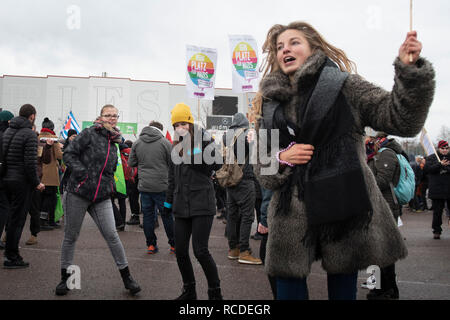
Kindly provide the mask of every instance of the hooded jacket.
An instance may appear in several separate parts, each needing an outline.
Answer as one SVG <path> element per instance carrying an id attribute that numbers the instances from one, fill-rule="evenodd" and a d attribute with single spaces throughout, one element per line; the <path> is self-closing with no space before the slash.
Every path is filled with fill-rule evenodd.
<path id="1" fill-rule="evenodd" d="M 71 171 L 69 181 L 66 190 L 92 202 L 100 202 L 110 198 L 115 189 L 114 173 L 118 163 L 117 148 L 111 132 L 104 127 L 99 128 L 94 125 L 83 130 L 64 150 L 63 159 L 66 165 Z"/>
<path id="2" fill-rule="evenodd" d="M 8 149 L 5 161 L 7 165 L 7 170 L 6 174 L 3 178 L 3 181 L 17 181 L 21 183 L 28 183 L 34 190 L 40 183 L 37 171 L 37 148 L 38 140 L 36 134 L 32 129 L 32 124 L 27 118 L 19 116 L 12 119 L 10 122 L 9 128 L 3 133 L 3 155 L 5 155 L 7 150 Z"/>
<path id="3" fill-rule="evenodd" d="M 407 159 L 408 159 L 406 154 L 398 143 L 393 139 L 389 139 L 383 147 L 388 149 L 377 153 L 368 163 L 368 164 L 374 175 L 378 186 L 385 199 L 389 205 L 396 221 L 399 216 L 401 208 L 401 206 L 395 203 L 393 191 L 390 185 L 391 182 L 394 188 L 398 183 L 400 176 L 400 166 L 396 154 L 401 154 Z"/>
<path id="4" fill-rule="evenodd" d="M 165 192 L 168 187 L 168 176 L 170 161 L 171 144 L 164 136 L 160 130 L 152 126 L 147 126 L 142 131 L 137 141 L 133 143 L 130 155 L 128 161 L 128 166 L 134 167 L 138 167 L 138 174 L 139 178 L 138 183 L 138 190 L 141 192 Z"/>
<path id="5" fill-rule="evenodd" d="M 435 73 L 430 63 L 422 57 L 413 65 L 405 65 L 397 58 L 394 63 L 395 69 L 395 82 L 392 92 L 386 91 L 355 74 L 350 74 L 344 82 L 341 92 L 349 105 L 354 119 L 352 134 L 373 212 L 368 228 L 355 231 L 337 242 L 325 243 L 320 242 L 315 246 L 305 246 L 302 242 L 308 225 L 304 202 L 299 200 L 297 186 L 293 192 L 289 213 L 285 216 L 276 215 L 276 210 L 280 196 L 280 188 L 287 180 L 292 171 L 290 167 L 280 167 L 277 173 L 270 175 L 261 174 L 262 165 L 255 166 L 255 172 L 263 187 L 274 191 L 268 210 L 268 222 L 269 232 L 265 268 L 270 276 L 301 278 L 309 275 L 313 261 L 320 259 L 324 270 L 332 274 L 347 274 L 363 270 L 372 265 L 383 267 L 393 264 L 398 260 L 406 257 L 407 251 L 403 238 L 399 231 L 388 204 L 384 198 L 370 169 L 367 165 L 364 141 L 364 127 L 369 126 L 375 130 L 398 136 L 415 136 L 421 129 L 425 121 L 433 98 L 435 85 Z M 289 77 L 278 70 L 268 75 L 261 81 L 260 90 L 265 99 L 262 107 L 263 113 L 258 126 L 264 129 L 264 124 L 271 119 L 265 119 L 264 110 L 271 104 L 282 104 L 286 119 L 301 125 L 301 119 L 297 119 L 297 106 L 301 105 L 308 98 L 305 94 L 314 83 L 315 76 L 327 58 L 319 49 L 308 58 L 302 66 L 294 73 L 292 87 Z M 275 155 L 278 150 L 272 150 L 271 156 L 272 164 L 277 162 Z"/>
<path id="6" fill-rule="evenodd" d="M 244 164 L 240 158 L 245 156 L 245 163 L 242 168 L 243 174 L 242 180 L 253 180 L 254 178 L 253 167 L 250 163 L 250 153 L 251 147 L 247 140 L 247 136 L 249 127 L 249 122 L 247 118 L 241 113 L 237 113 L 233 116 L 233 120 L 230 129 L 232 131 L 227 131 L 222 137 L 224 145 L 226 146 L 230 145 L 233 141 L 233 139 L 239 129 L 245 129 L 245 131 L 239 135 L 236 142 L 234 146 L 234 154 L 240 165 Z M 245 155 L 239 154 L 238 152 L 239 146 L 243 145 L 245 149 Z"/>

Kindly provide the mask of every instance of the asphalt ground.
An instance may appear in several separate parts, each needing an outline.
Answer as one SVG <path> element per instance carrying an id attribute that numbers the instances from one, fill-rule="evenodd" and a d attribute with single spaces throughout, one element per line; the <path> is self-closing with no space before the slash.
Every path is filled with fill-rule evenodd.
<path id="1" fill-rule="evenodd" d="M 123 286 L 122 280 L 107 246 L 91 217 L 87 214 L 77 243 L 74 263 L 81 268 L 81 290 L 72 290 L 68 295 L 61 297 L 55 296 L 54 291 L 60 279 L 60 253 L 63 236 L 63 228 L 50 231 L 42 231 L 38 236 L 38 244 L 30 246 L 24 244 L 29 237 L 29 219 L 24 229 L 20 243 L 22 257 L 31 264 L 27 269 L 9 270 L 0 268 L 0 300 L 129 300 L 172 300 L 181 293 L 182 283 L 175 256 L 169 253 L 169 246 L 160 217 L 157 231 L 159 252 L 153 255 L 147 254 L 143 230 L 138 226 L 126 226 L 125 231 L 119 234 L 125 249 L 132 275 L 142 287 L 142 291 L 136 296 L 130 296 Z M 434 240 L 431 229 L 432 211 L 416 213 L 404 209 L 402 219 L 404 224 L 400 229 L 406 240 L 409 252 L 408 257 L 396 264 L 401 300 L 448 300 L 450 296 L 450 228 L 447 217 L 443 218 L 443 233 L 440 240 Z M 217 265 L 224 299 L 229 300 L 269 300 L 273 299 L 269 284 L 263 266 L 244 265 L 227 258 L 227 241 L 224 235 L 225 225 L 220 219 L 214 219 L 209 244 L 210 251 Z M 308 280 L 310 300 L 327 300 L 326 275 L 319 262 L 315 262 Z M 190 249 L 197 283 L 198 299 L 207 299 L 207 283 L 201 268 Z M 357 300 L 364 300 L 368 290 L 359 286 L 369 275 L 362 271 L 358 274 L 358 287 Z M 250 244 L 255 255 L 259 256 L 260 241 L 251 239 Z M 256 227 L 256 222 L 253 227 L 253 232 Z"/>

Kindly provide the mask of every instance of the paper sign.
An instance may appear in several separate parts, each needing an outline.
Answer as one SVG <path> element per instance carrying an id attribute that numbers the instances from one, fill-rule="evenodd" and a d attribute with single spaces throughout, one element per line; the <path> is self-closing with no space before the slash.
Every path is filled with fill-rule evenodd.
<path id="1" fill-rule="evenodd" d="M 187 51 L 186 59 L 187 63 L 186 82 L 186 86 L 188 97 L 209 100 L 214 100 L 214 89 L 215 73 L 217 61 L 217 49 L 196 47 L 196 46 L 187 45 Z"/>
<path id="2" fill-rule="evenodd" d="M 237 93 L 254 92 L 258 92 L 259 77 L 259 73 L 257 68 L 258 64 L 257 44 L 252 36 L 244 35 L 229 35 L 232 64 L 232 74 L 233 92 Z"/>

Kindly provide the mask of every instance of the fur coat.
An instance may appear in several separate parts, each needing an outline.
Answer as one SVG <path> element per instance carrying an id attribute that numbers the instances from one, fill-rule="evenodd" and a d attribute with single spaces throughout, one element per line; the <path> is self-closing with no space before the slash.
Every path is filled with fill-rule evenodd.
<path id="1" fill-rule="evenodd" d="M 415 136 L 423 126 L 433 99 L 435 84 L 435 73 L 430 63 L 422 57 L 413 66 L 405 65 L 397 58 L 394 63 L 395 75 L 393 91 L 389 92 L 365 80 L 361 76 L 354 74 L 349 75 L 341 91 L 350 106 L 355 123 L 353 132 L 359 159 L 373 210 L 373 216 L 368 229 L 354 232 L 338 242 L 306 247 L 302 242 L 307 226 L 307 219 L 304 203 L 298 200 L 296 186 L 293 192 L 288 216 L 274 215 L 280 196 L 280 187 L 293 171 L 289 167 L 281 168 L 275 175 L 261 175 L 262 164 L 255 165 L 255 173 L 263 187 L 274 191 L 268 210 L 268 223 L 269 231 L 265 269 L 270 276 L 299 278 L 306 277 L 310 272 L 313 261 L 320 259 L 324 270 L 331 274 L 346 274 L 365 269 L 370 265 L 387 266 L 407 256 L 407 249 L 388 205 L 378 187 L 375 178 L 366 163 L 366 156 L 364 144 L 364 128 L 368 126 L 376 130 L 399 136 Z M 259 123 L 260 128 L 264 128 L 264 103 L 283 103 L 285 118 L 300 125 L 300 119 L 296 119 L 296 107 L 304 101 L 308 86 L 312 85 L 313 77 L 325 60 L 325 54 L 319 50 L 307 59 L 302 67 L 295 72 L 292 87 L 288 77 L 280 71 L 272 72 L 261 81 L 260 89 L 264 98 L 262 118 Z M 276 162 L 275 155 L 278 150 L 272 150 L 271 159 Z"/>

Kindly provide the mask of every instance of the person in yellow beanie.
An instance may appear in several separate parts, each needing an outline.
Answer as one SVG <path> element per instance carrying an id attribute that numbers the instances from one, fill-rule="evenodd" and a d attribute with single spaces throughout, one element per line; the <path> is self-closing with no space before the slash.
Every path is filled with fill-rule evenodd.
<path id="1" fill-rule="evenodd" d="M 193 300 L 197 299 L 194 273 L 189 254 L 189 244 L 191 236 L 194 255 L 199 262 L 206 276 L 208 284 L 208 296 L 210 300 L 222 300 L 219 276 L 216 264 L 208 249 L 208 244 L 210 233 L 216 210 L 214 186 L 211 178 L 213 171 L 219 169 L 221 165 L 205 163 L 203 157 L 201 163 L 194 163 L 193 158 L 203 152 L 207 146 L 214 143 L 214 139 L 203 129 L 195 125 L 189 106 L 183 103 L 179 103 L 173 108 L 171 116 L 172 123 L 176 133 L 173 148 L 182 142 L 183 148 L 178 155 L 183 155 L 180 165 L 173 162 L 173 152 L 169 170 L 169 184 L 163 211 L 167 213 L 172 212 L 175 218 L 175 251 L 178 265 L 183 281 L 183 293 L 175 300 Z M 201 134 L 198 145 L 194 144 L 194 134 Z"/>
<path id="2" fill-rule="evenodd" d="M 171 121 L 173 126 L 176 123 L 182 122 L 194 124 L 194 119 L 189 106 L 183 103 L 177 103 L 171 112 Z"/>

